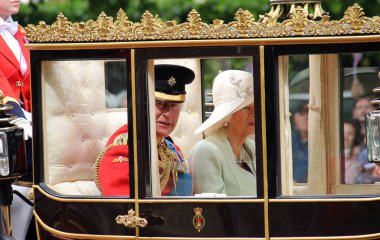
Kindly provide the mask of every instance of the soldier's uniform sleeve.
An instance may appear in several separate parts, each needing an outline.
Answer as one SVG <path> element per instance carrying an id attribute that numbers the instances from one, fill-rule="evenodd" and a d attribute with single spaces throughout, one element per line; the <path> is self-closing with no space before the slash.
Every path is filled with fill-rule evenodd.
<path id="1" fill-rule="evenodd" d="M 99 155 L 96 162 L 95 173 L 95 181 L 97 185 L 103 196 L 130 196 L 130 189 L 129 166 L 129 151 L 127 141 L 128 130 L 128 126 L 124 125 L 111 136 L 102 152 Z"/>
<path id="2" fill-rule="evenodd" d="M 27 64 L 27 70 L 23 76 L 21 69 L 20 64 L 7 44 L 4 39 L 0 35 L 0 90 L 2 90 L 4 96 L 4 102 L 13 106 L 13 109 L 9 113 L 16 115 L 16 116 L 26 118 L 21 109 L 20 98 L 23 102 L 25 111 L 30 111 L 30 68 L 29 51 L 25 48 L 24 44 L 26 40 L 25 33 L 26 35 L 25 29 L 19 26 L 19 30 L 16 34 L 15 37 L 19 44 L 22 52 Z"/>

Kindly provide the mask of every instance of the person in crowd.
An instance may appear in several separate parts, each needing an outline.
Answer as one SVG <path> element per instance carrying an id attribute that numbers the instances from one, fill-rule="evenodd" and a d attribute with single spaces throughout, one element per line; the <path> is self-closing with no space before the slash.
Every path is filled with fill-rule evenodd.
<path id="1" fill-rule="evenodd" d="M 298 183 L 306 183 L 308 176 L 308 111 L 308 105 L 305 101 L 298 106 L 297 112 L 294 115 L 294 129 L 292 133 L 292 148 L 293 170 L 293 180 Z"/>
<path id="2" fill-rule="evenodd" d="M 24 44 L 27 42 L 25 29 L 20 26 L 17 22 L 13 20 L 12 15 L 19 14 L 19 6 L 20 2 L 17 0 L 0 0 L 0 89 L 4 95 L 4 103 L 12 106 L 14 108 L 6 113 L 15 115 L 16 119 L 11 122 L 19 127 L 24 129 L 24 135 L 26 142 L 26 151 L 27 157 L 28 173 L 20 178 L 16 183 L 12 185 L 13 190 L 18 192 L 25 196 L 31 191 L 32 179 L 32 144 L 31 139 L 32 135 L 31 116 L 30 83 L 30 66 L 29 53 Z M 11 214 L 13 223 L 17 222 L 17 227 L 13 227 L 13 237 L 17 239 L 25 239 L 32 216 L 32 208 L 17 196 L 15 194 L 11 207 Z"/>
<path id="3" fill-rule="evenodd" d="M 379 166 L 374 163 L 370 163 L 368 160 L 368 154 L 367 149 L 363 149 L 360 153 L 358 159 L 359 174 L 358 175 L 356 179 L 356 183 L 365 184 L 369 184 L 377 182 L 380 182 L 380 166 Z"/>
<path id="4" fill-rule="evenodd" d="M 360 135 L 360 122 L 353 120 L 348 122 L 344 122 L 344 128 L 343 126 L 344 134 L 344 155 L 345 171 L 344 175 L 346 184 L 352 184 L 356 183 L 356 179 L 359 173 L 358 158 L 360 151 L 360 146 L 361 142 Z"/>
<path id="5" fill-rule="evenodd" d="M 192 189 L 191 176 L 189 172 L 187 161 L 184 157 L 180 149 L 173 141 L 170 135 L 175 128 L 179 118 L 181 107 L 181 103 L 185 102 L 185 85 L 190 83 L 194 80 L 195 76 L 194 72 L 188 68 L 182 66 L 166 64 L 155 65 L 155 103 L 156 133 L 158 152 L 161 195 L 166 196 L 187 196 L 192 195 Z M 124 125 L 113 134 L 108 141 L 105 149 L 98 157 L 95 170 L 95 181 L 103 196 L 130 195 L 129 162 L 129 151 L 127 143 L 128 129 L 128 125 Z"/>
<path id="6" fill-rule="evenodd" d="M 195 132 L 195 134 L 203 132 L 208 136 L 196 144 L 191 150 L 189 159 L 190 169 L 193 180 L 193 190 L 195 194 L 201 194 L 205 193 L 220 194 L 230 196 L 257 196 L 256 175 L 255 144 L 252 136 L 255 130 L 253 90 L 253 77 L 251 73 L 238 70 L 227 70 L 220 73 L 215 77 L 212 90 L 214 109 L 211 115 Z"/>
<path id="7" fill-rule="evenodd" d="M 356 183 L 365 184 L 369 184 L 377 182 L 380 182 L 380 166 L 374 163 L 370 163 L 368 160 L 368 155 L 367 148 L 365 144 L 361 144 L 361 150 L 358 157 L 358 161 L 359 171 L 360 171 L 356 179 Z M 366 139 L 363 136 L 364 140 Z"/>
<path id="8" fill-rule="evenodd" d="M 380 167 L 373 163 L 369 163 L 367 157 L 367 150 L 365 140 L 365 117 L 370 111 L 374 110 L 374 108 L 370 101 L 372 99 L 371 95 L 362 95 L 356 99 L 353 105 L 352 114 L 352 118 L 358 120 L 360 123 L 360 135 L 362 140 L 360 147 L 360 152 L 358 157 L 358 161 L 359 173 L 356 179 L 356 183 L 372 183 L 380 181 Z"/>
<path id="9" fill-rule="evenodd" d="M 365 118 L 366 114 L 373 110 L 375 110 L 370 102 L 371 100 L 372 99 L 370 95 L 363 95 L 354 100 L 352 114 L 352 119 L 355 119 L 359 121 L 361 126 L 360 133 L 361 135 L 365 136 Z"/>

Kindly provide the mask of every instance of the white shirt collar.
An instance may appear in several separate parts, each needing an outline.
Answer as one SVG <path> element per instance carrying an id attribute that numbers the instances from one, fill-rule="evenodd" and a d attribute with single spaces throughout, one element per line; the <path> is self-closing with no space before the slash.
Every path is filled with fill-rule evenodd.
<path id="1" fill-rule="evenodd" d="M 0 33 L 7 30 L 13 35 L 17 32 L 18 28 L 18 22 L 13 20 L 11 16 L 10 16 L 4 21 L 0 16 Z"/>

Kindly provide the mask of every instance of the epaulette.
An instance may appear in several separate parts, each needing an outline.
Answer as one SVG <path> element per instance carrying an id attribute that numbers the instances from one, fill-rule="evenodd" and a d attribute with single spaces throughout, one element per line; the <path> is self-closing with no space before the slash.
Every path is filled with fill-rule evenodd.
<path id="1" fill-rule="evenodd" d="M 26 34 L 26 29 L 20 25 L 19 26 L 19 30 L 22 34 Z"/>

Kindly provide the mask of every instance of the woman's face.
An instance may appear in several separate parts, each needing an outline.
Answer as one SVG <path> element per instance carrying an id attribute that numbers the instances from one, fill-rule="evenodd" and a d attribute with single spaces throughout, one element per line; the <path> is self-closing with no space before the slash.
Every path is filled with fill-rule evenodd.
<path id="1" fill-rule="evenodd" d="M 355 105 L 352 113 L 353 115 L 353 119 L 356 119 L 364 123 L 366 114 L 373 110 L 373 107 L 371 103 L 369 98 L 361 98 L 363 99 L 358 100 Z"/>
<path id="2" fill-rule="evenodd" d="M 349 123 L 344 123 L 344 147 L 345 149 L 349 149 L 352 148 L 354 139 L 355 137 L 355 130 L 353 125 Z"/>
<path id="3" fill-rule="evenodd" d="M 255 130 L 254 111 L 254 105 L 253 103 L 238 111 L 233 114 L 232 115 L 229 122 L 229 126 L 231 129 L 233 133 L 239 133 L 243 135 L 248 136 L 254 134 Z"/>
<path id="4" fill-rule="evenodd" d="M 19 7 L 20 1 L 18 0 L 0 0 L 0 17 L 4 20 L 5 20 L 10 16 L 19 12 Z"/>

